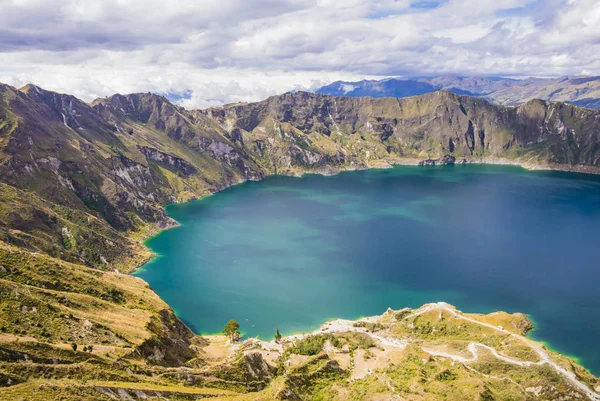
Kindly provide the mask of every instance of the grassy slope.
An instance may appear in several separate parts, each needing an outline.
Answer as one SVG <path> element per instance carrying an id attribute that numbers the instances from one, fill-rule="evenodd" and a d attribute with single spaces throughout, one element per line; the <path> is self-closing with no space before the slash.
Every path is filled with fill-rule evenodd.
<path id="1" fill-rule="evenodd" d="M 130 95 L 109 108 L 114 99 L 96 102 L 94 109 L 69 97 L 28 87 L 21 91 L 3 88 L 0 106 L 0 145 L 6 184 L 0 182 L 0 296 L 3 305 L 0 314 L 0 386 L 23 382 L 0 391 L 4 399 L 62 397 L 66 399 L 93 399 L 118 394 L 120 388 L 152 390 L 191 393 L 215 387 L 238 393 L 253 392 L 241 398 L 268 399 L 285 396 L 286 390 L 303 398 L 359 398 L 394 388 L 407 394 L 436 394 L 439 399 L 448 388 L 435 380 L 450 362 L 439 360 L 429 374 L 416 340 L 399 364 L 386 367 L 392 370 L 348 382 L 352 368 L 341 368 L 327 358 L 315 357 L 275 379 L 261 392 L 272 378 L 261 376 L 241 354 L 206 362 L 204 355 L 205 341 L 196 339 L 142 280 L 113 272 L 113 268 L 128 273 L 150 256 L 139 240 L 171 224 L 159 208 L 168 202 L 195 199 L 247 179 L 256 179 L 266 174 L 300 174 L 308 171 L 329 172 L 441 157 L 448 152 L 448 139 L 455 138 L 455 156 L 490 157 L 497 151 L 513 160 L 549 161 L 558 153 L 566 162 L 580 160 L 581 156 L 553 137 L 533 146 L 526 145 L 527 135 L 515 140 L 517 131 L 527 134 L 540 118 L 556 124 L 554 117 L 575 130 L 574 144 L 594 134 L 592 112 L 576 108 L 552 111 L 543 103 L 533 103 L 519 110 L 520 124 L 497 127 L 495 122 L 517 117 L 511 108 L 499 112 L 483 102 L 440 93 L 404 101 L 331 98 L 301 94 L 272 98 L 260 103 L 199 112 L 186 112 L 153 95 Z M 466 338 L 480 333 L 479 327 L 457 332 L 461 338 L 409 331 L 399 322 L 389 329 L 395 336 L 417 338 L 429 345 L 445 344 L 451 349 L 464 350 Z M 449 395 L 476 395 L 465 391 L 473 383 L 486 387 L 481 394 L 508 394 L 515 389 L 487 383 L 468 369 L 457 373 L 459 389 Z M 472 120 L 488 132 L 488 147 L 470 151 L 460 139 Z M 185 161 L 196 170 L 191 174 L 163 160 L 145 156 L 140 149 L 144 146 Z M 481 340 L 518 358 L 532 358 L 531 351 L 521 345 L 510 348 L 492 336 Z M 72 343 L 94 346 L 93 354 L 69 351 Z M 528 375 L 546 383 L 546 372 L 528 370 Z M 366 361 L 377 352 L 369 346 L 358 353 Z M 487 113 L 499 113 L 491 123 Z M 339 343 L 358 342 L 344 337 Z M 594 161 L 594 149 L 585 157 Z M 392 129 L 402 134 L 387 136 Z M 444 125 L 447 120 L 455 122 L 449 128 Z"/>
<path id="2" fill-rule="evenodd" d="M 516 360 L 535 362 L 539 360 L 538 350 L 548 353 L 553 362 L 575 374 L 576 379 L 590 390 L 599 385 L 600 381 L 575 364 L 572 360 L 550 352 L 522 335 L 530 326 L 525 316 L 518 314 L 471 315 L 449 310 L 424 306 L 418 310 L 389 311 L 381 316 L 347 324 L 345 328 L 330 333 L 326 324 L 322 335 L 283 338 L 280 344 L 249 340 L 240 345 L 230 346 L 219 336 L 195 340 L 197 357 L 186 369 L 151 366 L 139 360 L 119 359 L 116 351 L 96 350 L 92 353 L 74 352 L 54 344 L 59 349 L 52 352 L 48 346 L 37 343 L 0 343 L 0 352 L 12 352 L 12 357 L 1 365 L 3 374 L 17 382 L 35 371 L 35 378 L 0 390 L 3 399 L 44 399 L 51 396 L 66 400 L 85 399 L 100 399 L 121 393 L 137 399 L 157 393 L 169 399 L 191 399 L 200 394 L 226 400 L 371 400 L 392 399 L 425 400 L 466 399 L 478 400 L 528 400 L 534 398 L 543 400 L 564 399 L 586 399 L 585 393 L 549 364 L 524 367 L 503 361 L 486 351 L 481 351 L 477 359 L 469 362 L 458 362 L 449 357 L 435 356 L 438 351 L 461 357 L 470 357 L 467 344 L 476 342 L 490 346 L 501 354 Z M 19 358 L 18 352 L 27 353 L 31 363 L 16 362 Z M 380 339 L 401 341 L 402 346 L 391 346 Z M 59 361 L 44 361 L 46 355 L 58 356 Z M 498 323 L 504 324 L 504 330 L 495 329 Z M 454 313 L 469 319 L 455 318 Z"/>

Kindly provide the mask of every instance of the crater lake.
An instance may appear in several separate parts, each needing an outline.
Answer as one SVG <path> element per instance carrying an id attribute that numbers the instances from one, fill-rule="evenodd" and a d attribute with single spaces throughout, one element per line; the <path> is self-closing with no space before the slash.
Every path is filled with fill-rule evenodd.
<path id="1" fill-rule="evenodd" d="M 135 273 L 146 281 L 196 333 L 219 333 L 230 318 L 239 321 L 243 335 L 271 339 L 277 327 L 284 334 L 313 330 L 330 318 L 355 318 L 383 313 L 387 308 L 418 307 L 425 303 L 445 301 L 466 312 L 518 311 L 530 315 L 536 327 L 530 336 L 567 355 L 573 356 L 596 375 L 600 374 L 600 176 L 548 171 L 528 171 L 519 167 L 486 165 L 458 165 L 430 167 L 400 166 L 389 169 L 344 172 L 334 176 L 307 175 L 301 178 L 273 176 L 258 182 L 246 182 L 197 201 L 167 206 L 168 214 L 182 225 L 149 239 L 146 244 L 157 256 Z"/>

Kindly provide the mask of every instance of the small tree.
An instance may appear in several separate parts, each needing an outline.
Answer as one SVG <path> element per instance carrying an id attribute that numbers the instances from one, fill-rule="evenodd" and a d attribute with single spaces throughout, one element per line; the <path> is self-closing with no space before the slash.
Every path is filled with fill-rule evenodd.
<path id="1" fill-rule="evenodd" d="M 74 350 L 72 351 L 77 351 L 77 347 L 78 347 L 76 343 L 72 343 L 71 346 L 71 348 Z"/>
<path id="2" fill-rule="evenodd" d="M 92 353 L 91 352 L 93 351 L 93 347 L 94 346 L 90 345 L 88 347 L 88 352 Z"/>
<path id="3" fill-rule="evenodd" d="M 231 343 L 235 342 L 239 337 L 240 334 L 239 331 L 240 326 L 238 322 L 234 320 L 230 320 L 224 328 L 222 333 L 230 337 L 230 339 Z"/>
<path id="4" fill-rule="evenodd" d="M 280 341 L 282 337 L 278 328 L 277 327 L 276 332 L 274 338 L 277 344 L 278 342 L 279 344 L 279 340 Z"/>

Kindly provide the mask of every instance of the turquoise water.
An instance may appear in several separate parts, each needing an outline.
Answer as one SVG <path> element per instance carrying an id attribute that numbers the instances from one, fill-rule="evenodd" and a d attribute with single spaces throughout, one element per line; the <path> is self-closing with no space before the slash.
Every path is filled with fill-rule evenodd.
<path id="1" fill-rule="evenodd" d="M 566 354 L 577 357 L 583 365 L 600 375 L 600 177 L 554 172 L 530 172 L 517 167 L 470 165 L 433 167 L 397 167 L 392 169 L 348 172 L 331 177 L 312 175 L 301 178 L 277 177 L 241 184 L 199 201 L 167 206 L 168 214 L 183 225 L 148 240 L 147 245 L 158 255 L 138 272 L 195 332 L 218 333 L 229 319 L 237 319 L 245 335 L 271 338 L 277 327 L 285 334 L 314 329 L 331 317 L 351 318 L 382 313 L 388 308 L 417 307 L 427 302 L 445 301 L 469 312 L 520 311 L 531 315 L 537 324 L 533 337 Z"/>

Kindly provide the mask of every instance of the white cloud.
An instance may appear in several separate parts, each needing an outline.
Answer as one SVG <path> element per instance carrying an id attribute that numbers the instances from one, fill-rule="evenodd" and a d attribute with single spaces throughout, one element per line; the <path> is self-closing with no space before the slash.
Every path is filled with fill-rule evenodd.
<path id="1" fill-rule="evenodd" d="M 30 81 L 49 89 L 72 93 L 88 101 L 98 96 L 139 91 L 183 94 L 191 90 L 191 96 L 179 102 L 187 107 L 200 107 L 238 101 L 251 101 L 295 89 L 307 89 L 339 79 L 352 80 L 390 76 L 430 75 L 437 74 L 535 76 L 600 74 L 600 29 L 600 5 L 594 0 L 563 1 L 481 0 L 476 2 L 464 0 L 428 1 L 406 0 L 262 0 L 140 1 L 126 0 L 66 0 L 61 3 L 39 0 L 0 0 L 0 81 L 19 86 Z"/>

